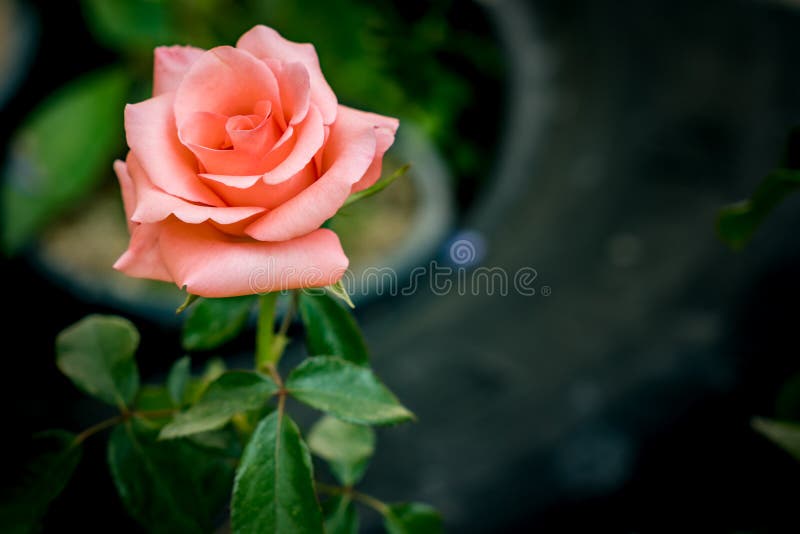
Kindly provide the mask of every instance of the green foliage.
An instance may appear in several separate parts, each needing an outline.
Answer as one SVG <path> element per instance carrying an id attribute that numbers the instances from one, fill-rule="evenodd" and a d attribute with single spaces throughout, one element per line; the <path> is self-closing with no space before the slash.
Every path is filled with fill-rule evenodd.
<path id="1" fill-rule="evenodd" d="M 112 316 L 90 315 L 59 334 L 56 343 L 58 368 L 78 387 L 85 392 L 109 404 L 115 405 L 122 409 L 131 404 L 139 386 L 139 377 L 134 355 L 139 343 L 139 334 L 133 324 L 123 318 Z"/>
<path id="2" fill-rule="evenodd" d="M 776 206 L 790 194 L 800 189 L 800 170 L 780 169 L 768 175 L 756 189 L 751 198 L 725 207 L 720 211 L 717 222 L 717 228 L 720 238 L 734 250 L 740 250 L 748 243 L 758 228 Z"/>
<path id="3" fill-rule="evenodd" d="M 299 301 L 299 309 L 306 333 L 306 344 L 309 354 L 314 355 L 328 354 L 338 356 L 358 365 L 367 365 L 369 361 L 368 351 L 365 342 L 356 322 L 352 315 L 329 296 L 323 293 L 300 292 Z"/>
<path id="4" fill-rule="evenodd" d="M 286 388 L 293 397 L 315 408 L 332 414 L 347 421 L 362 424 L 388 424 L 404 422 L 413 419 L 413 414 L 400 404 L 396 397 L 385 387 L 369 369 L 359 366 L 335 356 L 316 356 L 307 359 L 291 372 L 286 382 Z"/>
<path id="5" fill-rule="evenodd" d="M 176 408 L 182 407 L 185 402 L 187 389 L 191 376 L 191 360 L 187 355 L 175 361 L 167 377 L 166 385 L 171 401 Z"/>
<path id="6" fill-rule="evenodd" d="M 199 400 L 185 412 L 177 414 L 174 419 L 161 430 L 160 439 L 168 439 L 218 429 L 225 425 L 235 414 L 259 408 L 279 389 L 270 377 L 254 372 L 232 371 L 223 374 L 216 380 L 212 382 Z"/>
<path id="7" fill-rule="evenodd" d="M 359 524 L 357 511 L 355 506 L 351 499 L 347 496 L 334 496 L 326 500 L 322 505 L 325 530 L 325 534 L 357 534 Z"/>
<path id="8" fill-rule="evenodd" d="M 77 78 L 45 100 L 25 121 L 12 140 L 0 196 L 3 232 L 2 236 L 3 248 L 7 253 L 15 252 L 50 220 L 70 209 L 110 171 L 112 158 L 121 147 L 122 110 L 129 84 L 127 75 L 118 69 L 106 69 Z"/>
<path id="9" fill-rule="evenodd" d="M 0 518 L 11 532 L 29 532 L 65 484 L 78 462 L 81 442 L 113 426 L 108 445 L 108 461 L 114 483 L 127 510 L 150 532 L 207 532 L 214 529 L 217 517 L 233 486 L 231 510 L 233 532 L 283 532 L 353 534 L 358 530 L 357 500 L 383 514 L 390 532 L 438 532 L 442 523 L 436 513 L 424 505 L 389 505 L 351 488 L 361 479 L 375 448 L 375 431 L 367 424 L 390 424 L 414 419 L 366 365 L 366 350 L 358 328 L 346 310 L 327 295 L 302 297 L 300 301 L 304 322 L 311 328 L 308 344 L 354 356 L 358 364 L 338 356 L 311 356 L 295 368 L 284 382 L 276 366 L 281 352 L 270 353 L 268 375 L 255 371 L 226 371 L 223 360 L 211 359 L 199 379 L 191 378 L 191 360 L 185 356 L 172 363 L 165 383 L 140 386 L 135 355 L 140 337 L 130 322 L 114 316 L 90 316 L 61 332 L 56 343 L 58 366 L 81 390 L 119 408 L 120 414 L 90 427 L 76 437 L 66 433 L 50 434 L 51 451 L 39 454 L 10 503 L 12 507 L 0 506 Z M 328 413 L 310 429 L 308 446 L 284 408 L 287 395 Z M 239 313 L 227 314 L 221 323 L 199 308 L 201 315 L 192 327 L 212 339 L 215 329 L 230 331 L 229 323 L 242 321 Z M 343 487 L 315 484 L 309 448 L 327 463 Z M 274 298 L 261 308 L 260 328 L 273 328 Z M 317 491 L 329 493 L 323 511 L 317 497 Z M 270 350 L 277 350 L 273 341 L 284 336 L 268 336 Z M 268 405 L 271 397 L 278 395 L 278 409 Z M 252 300 L 240 308 L 249 311 Z M 235 480 L 232 467 L 238 462 Z"/>
<path id="10" fill-rule="evenodd" d="M 4 494 L 0 495 L 0 531 L 11 534 L 37 532 L 39 520 L 45 513 L 49 505 L 62 491 L 71 477 L 81 458 L 82 448 L 75 440 L 76 435 L 60 430 L 51 430 L 35 435 L 27 451 L 28 455 L 20 473 L 4 473 Z"/>
<path id="11" fill-rule="evenodd" d="M 108 461 L 114 482 L 126 508 L 148 531 L 158 533 L 206 533 L 213 530 L 215 518 L 222 508 L 228 496 L 233 473 L 231 466 L 220 456 L 197 446 L 186 440 L 157 441 L 155 432 L 145 422 L 135 419 L 113 429 L 108 446 Z"/>
<path id="12" fill-rule="evenodd" d="M 763 418 L 755 418 L 752 422 L 753 428 L 760 433 L 785 450 L 800 461 L 800 423 L 780 421 Z"/>
<path id="13" fill-rule="evenodd" d="M 167 2 L 160 0 L 82 0 L 84 14 L 94 34 L 107 46 L 123 51 L 133 49 L 151 52 L 154 46 L 174 43 L 175 35 L 170 23 Z"/>
<path id="14" fill-rule="evenodd" d="M 440 514 L 433 508 L 425 504 L 417 503 L 401 503 L 390 505 L 385 518 L 384 526 L 389 534 L 439 534 L 443 532 L 442 520 Z"/>
<path id="15" fill-rule="evenodd" d="M 321 513 L 314 489 L 312 465 L 310 455 L 297 427 L 290 417 L 279 410 L 264 418 L 256 429 L 243 454 L 236 476 L 231 507 L 232 525 L 234 532 L 243 534 L 268 532 L 301 534 L 324 532 Z"/>
<path id="16" fill-rule="evenodd" d="M 354 203 L 374 195 L 380 192 L 393 183 L 397 179 L 406 174 L 410 167 L 410 164 L 405 164 L 388 176 L 383 177 L 371 186 L 369 188 L 353 193 L 348 197 L 343 205 L 344 208 Z"/>
<path id="17" fill-rule="evenodd" d="M 341 484 L 348 486 L 352 486 L 360 480 L 375 449 L 375 433 L 373 429 L 367 426 L 357 425 L 343 421 L 331 416 L 324 416 L 311 429 L 308 435 L 308 445 L 312 452 L 329 463 L 332 471 Z"/>
<path id="18" fill-rule="evenodd" d="M 251 296 L 201 300 L 190 309 L 184 324 L 182 342 L 184 349 L 191 351 L 204 351 L 214 349 L 236 337 L 246 325 L 255 301 L 255 297 Z"/>

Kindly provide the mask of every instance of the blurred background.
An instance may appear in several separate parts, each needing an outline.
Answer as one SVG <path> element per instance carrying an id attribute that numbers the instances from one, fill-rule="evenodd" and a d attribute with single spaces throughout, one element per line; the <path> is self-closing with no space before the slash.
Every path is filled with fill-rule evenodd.
<path id="1" fill-rule="evenodd" d="M 153 47 L 160 44 L 227 45 L 258 22 L 273 26 L 289 39 L 315 43 L 323 70 L 342 103 L 401 118 L 401 132 L 386 169 L 412 162 L 409 176 L 334 222 L 356 269 L 388 266 L 403 274 L 432 260 L 453 265 L 452 244 L 466 241 L 475 253 L 458 268 L 536 269 L 535 294 L 437 294 L 429 289 L 390 298 L 377 282 L 361 291 L 356 314 L 369 342 L 378 373 L 419 417 L 418 424 L 382 430 L 364 490 L 389 500 L 413 498 L 440 508 L 451 532 L 605 531 L 795 532 L 800 464 L 750 429 L 752 416 L 800 418 L 800 385 L 795 324 L 800 288 L 800 198 L 789 198 L 774 211 L 745 250 L 734 253 L 715 236 L 715 218 L 721 206 L 747 196 L 784 159 L 786 136 L 800 121 L 800 3 L 762 0 L 511 0 L 411 2 L 344 0 L 87 0 L 75 2 L 0 0 L 0 74 L 3 277 L 6 281 L 2 402 L 6 445 L 21 447 L 31 432 L 54 427 L 78 430 L 106 415 L 103 408 L 81 397 L 54 366 L 53 342 L 57 332 L 89 313 L 118 313 L 132 318 L 143 333 L 138 360 L 144 378 L 161 379 L 180 350 L 177 289 L 124 278 L 109 267 L 128 243 L 111 162 L 125 154 L 122 105 L 149 97 Z M 104 464 L 104 442 L 90 441 L 78 472 L 45 520 L 45 531 L 140 531 L 123 510 Z M 217 352 L 193 354 L 196 366 L 218 355 L 234 361 L 252 349 L 252 336 L 246 335 Z M 379 520 L 364 513 L 364 529 L 378 532 Z"/>

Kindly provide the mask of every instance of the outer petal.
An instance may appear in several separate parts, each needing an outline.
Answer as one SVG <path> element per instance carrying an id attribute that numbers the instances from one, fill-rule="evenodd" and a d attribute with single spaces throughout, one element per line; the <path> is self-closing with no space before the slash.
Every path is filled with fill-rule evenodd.
<path id="1" fill-rule="evenodd" d="M 223 205 L 222 201 L 198 179 L 195 156 L 179 142 L 173 115 L 173 93 L 165 93 L 139 103 L 125 106 L 125 128 L 128 145 L 141 163 L 150 180 L 162 190 L 190 201 L 215 206 Z"/>
<path id="2" fill-rule="evenodd" d="M 266 211 L 259 207 L 213 207 L 194 204 L 168 194 L 153 185 L 135 157 L 131 154 L 128 158 L 127 167 L 135 187 L 136 199 L 136 208 L 130 218 L 133 222 L 146 223 L 152 223 L 161 221 L 173 215 L 185 223 L 197 224 L 210 220 L 225 225 L 230 225 Z"/>
<path id="3" fill-rule="evenodd" d="M 203 111 L 230 116 L 252 114 L 258 102 L 266 100 L 273 103 L 273 108 L 279 108 L 280 96 L 277 79 L 267 65 L 247 52 L 228 46 L 220 46 L 212 49 L 202 55 L 193 65 L 183 78 L 177 90 L 174 103 L 175 116 L 179 128 L 194 112 Z"/>
<path id="4" fill-rule="evenodd" d="M 189 46 L 164 46 L 155 48 L 154 55 L 154 73 L 153 96 L 176 90 L 182 79 L 191 66 L 205 51 L 202 49 Z"/>
<path id="5" fill-rule="evenodd" d="M 377 142 L 375 158 L 369 168 L 361 179 L 352 187 L 352 192 L 356 192 L 367 188 L 374 184 L 380 177 L 382 168 L 383 157 L 385 153 L 391 146 L 394 142 L 399 123 L 399 119 L 361 111 L 357 110 L 352 110 L 374 125 Z"/>
<path id="6" fill-rule="evenodd" d="M 376 137 L 373 125 L 351 109 L 340 105 L 336 122 L 332 125 L 329 139 L 324 149 L 322 160 L 323 175 L 315 182 L 296 196 L 262 216 L 246 229 L 246 233 L 256 239 L 264 241 L 278 241 L 290 239 L 306 234 L 318 228 L 340 208 L 350 193 L 352 185 L 361 179 L 374 160 L 376 152 Z"/>
<path id="7" fill-rule="evenodd" d="M 308 70 L 310 78 L 312 101 L 320 108 L 325 124 L 331 124 L 336 119 L 337 109 L 337 98 L 325 79 L 320 68 L 319 60 L 313 45 L 305 43 L 297 43 L 286 40 L 274 30 L 262 25 L 257 25 L 242 36 L 237 43 L 237 48 L 246 50 L 262 60 L 274 59 L 285 62 L 302 62 Z"/>
<path id="8" fill-rule="evenodd" d="M 131 219 L 133 213 L 136 205 L 136 193 L 134 184 L 128 172 L 126 163 L 120 160 L 116 160 L 112 166 L 118 178 L 120 186 L 124 209 L 129 232 L 133 232 L 135 225 Z"/>
<path id="9" fill-rule="evenodd" d="M 342 250 L 337 236 L 330 230 L 322 229 L 294 240 L 274 243 L 244 242 L 228 236 L 209 225 L 187 225 L 171 219 L 165 223 L 160 241 L 161 252 L 170 273 L 179 287 L 186 287 L 189 293 L 205 297 L 226 297 L 304 287 L 320 287 L 332 284 L 340 279 L 348 266 L 348 261 Z"/>
<path id="10" fill-rule="evenodd" d="M 130 243 L 128 249 L 114 264 L 114 268 L 132 277 L 153 279 L 164 281 L 173 281 L 173 280 L 162 259 L 159 247 L 159 239 L 161 231 L 160 224 L 138 224 L 132 230 Z"/>

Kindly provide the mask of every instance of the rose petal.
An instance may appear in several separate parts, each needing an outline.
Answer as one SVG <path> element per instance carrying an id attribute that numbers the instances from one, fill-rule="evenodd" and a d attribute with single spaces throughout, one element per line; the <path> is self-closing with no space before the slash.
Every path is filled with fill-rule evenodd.
<path id="1" fill-rule="evenodd" d="M 214 144 L 222 146 L 221 137 L 225 137 L 227 128 L 232 119 L 241 119 L 248 116 L 236 116 L 230 119 L 218 114 L 212 114 L 208 112 L 199 112 L 194 114 L 186 121 L 181 129 L 181 140 L 195 155 L 206 172 L 202 174 L 217 174 L 236 177 L 235 181 L 242 182 L 238 177 L 260 176 L 263 171 L 278 164 L 289 155 L 292 145 L 276 150 L 277 140 L 280 135 L 274 120 L 267 116 L 257 127 L 250 130 L 231 130 L 232 148 L 215 148 Z M 222 135 L 207 130 L 218 128 Z M 306 137 L 314 131 L 308 131 Z"/>
<path id="2" fill-rule="evenodd" d="M 159 247 L 160 225 L 156 224 L 136 224 L 132 231 L 129 247 L 115 263 L 113 267 L 129 276 L 140 278 L 145 278 L 164 281 L 173 281 L 172 277 L 164 264 Z"/>
<path id="3" fill-rule="evenodd" d="M 271 112 L 271 102 L 266 102 L 263 116 L 254 115 L 242 116 L 235 116 L 228 119 L 225 128 L 233 149 L 255 154 L 259 154 L 270 150 L 281 136 L 281 131 Z"/>
<path id="4" fill-rule="evenodd" d="M 350 193 L 352 185 L 362 178 L 372 163 L 376 152 L 376 136 L 372 124 L 349 108 L 340 105 L 336 122 L 331 126 L 330 137 L 325 147 L 322 162 L 323 175 L 315 182 L 296 196 L 262 216 L 246 229 L 246 233 L 256 239 L 264 241 L 278 241 L 290 239 L 310 232 L 319 227 L 340 208 Z"/>
<path id="5" fill-rule="evenodd" d="M 374 125 L 377 143 L 375 158 L 361 180 L 354 184 L 351 192 L 356 192 L 367 188 L 374 184 L 380 177 L 382 168 L 383 157 L 385 153 L 391 146 L 394 142 L 399 123 L 398 119 L 358 110 L 352 110 Z"/>
<path id="6" fill-rule="evenodd" d="M 294 240 L 274 243 L 244 242 L 228 236 L 209 225 L 189 225 L 170 219 L 164 223 L 160 243 L 161 252 L 170 273 L 179 287 L 185 287 L 189 293 L 209 298 L 226 297 L 305 287 L 321 287 L 335 283 L 341 278 L 348 264 L 337 236 L 330 230 L 322 229 Z"/>
<path id="7" fill-rule="evenodd" d="M 192 146 L 205 147 L 216 149 L 224 145 L 226 138 L 226 124 L 230 117 L 217 113 L 202 111 L 191 114 L 181 126 L 178 134 L 180 142 L 191 149 Z"/>
<path id="8" fill-rule="evenodd" d="M 309 72 L 311 91 L 311 99 L 319 107 L 325 124 L 332 124 L 336 118 L 337 110 L 337 98 L 325 79 L 320 68 L 319 60 L 313 45 L 306 43 L 297 43 L 286 40 L 274 30 L 259 24 L 243 35 L 236 44 L 237 48 L 246 50 L 262 60 L 273 59 L 286 62 L 302 62 Z"/>
<path id="9" fill-rule="evenodd" d="M 126 163 L 120 160 L 116 160 L 113 165 L 113 168 L 120 184 L 121 194 L 129 232 L 132 232 L 135 225 L 131 219 L 133 213 L 136 205 L 136 193 L 134 184 L 128 172 Z"/>
<path id="10" fill-rule="evenodd" d="M 139 103 L 127 105 L 125 109 L 125 128 L 128 145 L 141 163 L 150 180 L 160 189 L 189 201 L 215 206 L 223 205 L 222 201 L 198 179 L 195 156 L 181 144 L 178 138 L 173 115 L 173 107 L 174 93 L 165 93 Z"/>
<path id="11" fill-rule="evenodd" d="M 173 215 L 183 222 L 197 224 L 210 220 L 225 225 L 237 223 L 266 210 L 259 207 L 213 207 L 194 204 L 168 194 L 154 186 L 139 163 L 136 157 L 130 154 L 127 163 L 128 171 L 135 187 L 136 197 L 136 207 L 134 213 L 130 216 L 132 221 L 140 223 L 153 223 L 161 221 Z"/>
<path id="12" fill-rule="evenodd" d="M 296 133 L 286 142 L 278 141 L 275 147 L 259 161 L 255 161 L 218 154 L 204 154 L 203 162 L 209 161 L 213 170 L 224 166 L 224 172 L 209 172 L 200 174 L 202 178 L 232 187 L 246 189 L 251 187 L 260 180 L 267 184 L 275 185 L 290 179 L 305 168 L 324 144 L 325 132 L 320 113 L 314 104 L 309 109 L 304 121 L 292 129 Z M 260 174 L 240 174 L 234 171 L 243 169 L 247 165 L 251 165 Z"/>
<path id="13" fill-rule="evenodd" d="M 272 209 L 286 202 L 311 185 L 316 180 L 317 174 L 313 164 L 309 164 L 293 177 L 277 184 L 266 184 L 256 176 L 256 181 L 251 187 L 244 189 L 226 184 L 201 175 L 206 180 L 208 185 L 227 203 L 233 206 L 250 204 Z"/>
<path id="14" fill-rule="evenodd" d="M 191 66 L 206 50 L 188 46 L 162 46 L 156 48 L 154 52 L 154 69 L 153 96 L 154 96 L 177 89 L 182 79 Z"/>
<path id="15" fill-rule="evenodd" d="M 266 60 L 268 64 L 277 77 L 280 91 L 283 114 L 289 124 L 297 124 L 304 119 L 311 103 L 310 78 L 308 70 L 304 64 L 299 62 L 284 62 L 272 60 Z"/>
<path id="16" fill-rule="evenodd" d="M 194 112 L 203 111 L 230 116 L 252 114 L 258 101 L 267 100 L 276 104 L 280 102 L 280 96 L 277 79 L 267 65 L 247 52 L 228 46 L 214 48 L 205 53 L 194 63 L 181 82 L 177 90 L 174 105 L 175 115 L 179 129 Z"/>

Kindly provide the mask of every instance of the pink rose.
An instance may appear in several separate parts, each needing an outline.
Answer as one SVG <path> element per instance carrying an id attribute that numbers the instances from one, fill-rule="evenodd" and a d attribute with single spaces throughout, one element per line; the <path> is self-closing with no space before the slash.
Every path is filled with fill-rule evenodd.
<path id="1" fill-rule="evenodd" d="M 334 232 L 320 226 L 337 212 L 349 195 L 372 185 L 380 177 L 382 157 L 393 142 L 398 120 L 341 106 L 322 74 L 314 46 L 287 41 L 271 28 L 256 26 L 240 38 L 236 47 L 224 46 L 207 51 L 191 47 L 160 47 L 155 50 L 153 98 L 125 108 L 125 130 L 130 151 L 125 162 L 117 161 L 114 166 L 120 183 L 131 236 L 129 247 L 113 267 L 131 276 L 170 281 L 198 296 L 223 297 L 293 288 L 325 286 L 339 281 L 349 263 Z"/>

